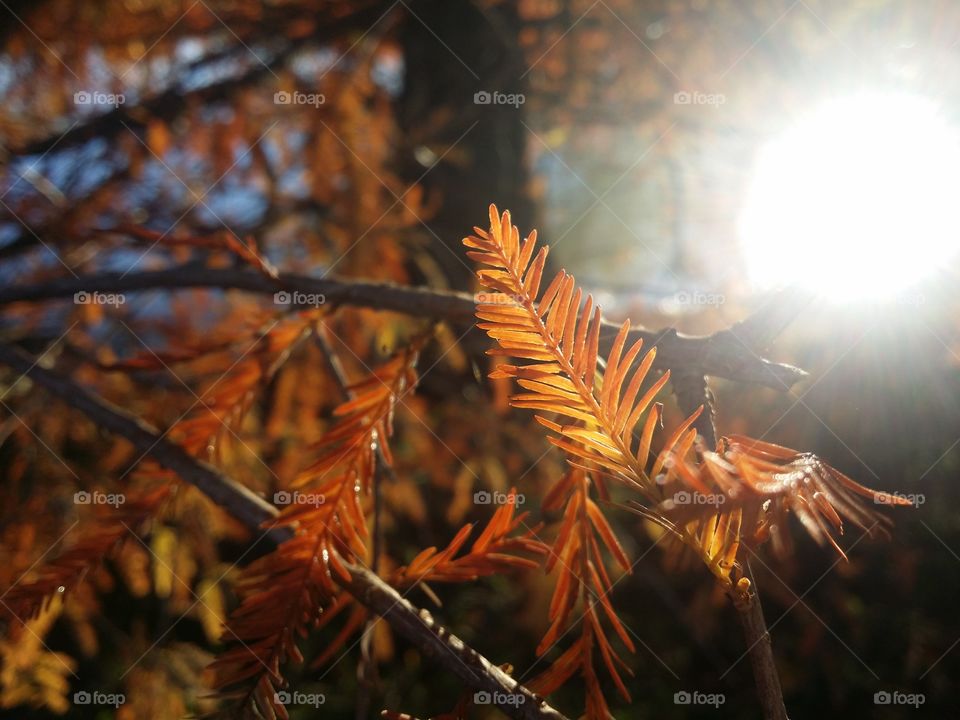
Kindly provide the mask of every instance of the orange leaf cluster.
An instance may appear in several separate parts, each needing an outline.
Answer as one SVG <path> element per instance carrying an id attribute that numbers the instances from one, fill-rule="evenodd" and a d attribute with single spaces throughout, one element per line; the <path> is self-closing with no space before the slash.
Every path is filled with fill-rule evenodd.
<path id="1" fill-rule="evenodd" d="M 347 620 L 313 665 L 318 667 L 331 658 L 367 621 L 368 611 L 340 590 L 335 579 L 351 580 L 344 562 L 366 562 L 369 558 L 367 517 L 372 481 L 377 468 L 377 449 L 389 466 L 393 461 L 387 441 L 392 434 L 393 416 L 397 401 L 416 384 L 417 343 L 350 387 L 351 397 L 333 412 L 338 419 L 312 449 L 313 460 L 297 475 L 287 496 L 293 503 L 282 509 L 274 524 L 291 528 L 295 536 L 246 568 L 236 587 L 243 600 L 228 622 L 224 639 L 233 644 L 212 665 L 215 687 L 239 689 L 234 695 L 241 699 L 241 711 L 269 718 L 286 717 L 286 711 L 276 694 L 285 683 L 280 667 L 285 661 L 303 662 L 296 638 L 326 625 L 349 609 Z M 537 567 L 531 560 L 515 555 L 519 552 L 546 554 L 546 547 L 531 538 L 535 528 L 520 536 L 511 536 L 527 517 L 527 513 L 516 514 L 515 492 L 507 503 L 498 509 L 466 553 L 456 558 L 474 527 L 467 524 L 442 552 L 430 547 L 392 575 L 391 583 L 400 588 L 427 581 L 461 582 L 518 568 Z"/>
<path id="2" fill-rule="evenodd" d="M 126 496 L 124 503 L 115 507 L 98 505 L 99 515 L 89 526 L 84 528 L 77 540 L 55 558 L 39 568 L 31 579 L 14 585 L 4 594 L 0 615 L 7 614 L 21 623 L 33 618 L 49 605 L 51 598 L 58 593 L 64 593 L 82 580 L 89 570 L 100 563 L 134 532 L 138 532 L 143 525 L 158 512 L 161 505 L 170 493 L 170 486 L 164 485 L 137 497 Z"/>
<path id="3" fill-rule="evenodd" d="M 629 322 L 622 325 L 604 362 L 599 356 L 601 313 L 589 294 L 585 299 L 571 276 L 561 270 L 544 290 L 540 291 L 548 250 L 545 246 L 536 252 L 536 231 L 522 241 L 507 212 L 501 216 L 490 206 L 490 232 L 478 228 L 464 240 L 470 258 L 486 266 L 476 271 L 481 284 L 498 292 L 477 305 L 479 324 L 501 347 L 487 352 L 529 360 L 527 365 L 500 365 L 491 378 L 513 377 L 524 391 L 511 396 L 512 406 L 537 410 L 536 420 L 554 434 L 548 439 L 567 454 L 574 469 L 552 492 L 547 501 L 565 502 L 564 520 L 552 552 L 549 569 L 559 561 L 561 568 L 550 609 L 551 626 L 537 651 L 543 655 L 568 627 L 570 614 L 579 598 L 586 607 L 580 638 L 540 679 L 539 687 L 548 693 L 564 682 L 579 668 L 587 681 L 589 703 L 599 712 L 607 708 L 590 662 L 594 643 L 622 696 L 630 698 L 617 668 L 626 669 L 601 627 L 598 605 L 625 646 L 633 652 L 633 645 L 608 598 L 612 585 L 601 554 L 598 536 L 625 573 L 630 571 L 629 561 L 599 507 L 589 496 L 589 472 L 604 499 L 609 496 L 603 480 L 607 477 L 635 489 L 651 499 L 658 497 L 653 479 L 674 452 L 685 453 L 693 444 L 697 433 L 691 427 L 699 412 L 690 417 L 667 439 L 648 474 L 653 433 L 659 423 L 662 409 L 654 400 L 670 377 L 666 372 L 645 388 L 644 384 L 657 354 L 654 347 L 641 358 L 642 340 L 627 346 Z M 639 438 L 634 434 L 637 426 L 643 426 Z"/>
<path id="4" fill-rule="evenodd" d="M 295 344 L 309 332 L 317 315 L 317 311 L 306 311 L 283 316 L 271 322 L 255 341 L 256 345 L 253 351 L 244 353 L 230 368 L 227 374 L 213 382 L 199 395 L 200 407 L 196 413 L 174 425 L 170 435 L 190 453 L 199 456 L 209 453 L 226 431 L 238 427 L 253 402 L 257 389 L 265 384 L 286 360 Z"/>
<path id="5" fill-rule="evenodd" d="M 150 463 L 138 475 L 152 487 L 133 499 L 128 491 L 125 503 L 115 508 L 104 509 L 91 527 L 81 529 L 82 534 L 72 546 L 38 571 L 36 579 L 12 588 L 7 596 L 5 611 L 22 620 L 35 616 L 52 594 L 68 590 L 81 581 L 90 568 L 109 556 L 134 532 L 159 512 L 163 502 L 170 494 L 176 476 Z M 307 312 L 284 317 L 263 331 L 257 351 L 241 357 L 222 380 L 213 383 L 201 396 L 202 410 L 173 425 L 169 433 L 188 453 L 203 457 L 222 433 L 240 421 L 252 402 L 256 388 L 271 376 L 313 321 L 313 313 Z M 166 360 L 150 352 L 138 358 L 113 365 L 113 369 L 136 369 L 165 367 L 166 362 L 193 360 L 207 356 L 211 348 L 173 350 Z M 165 480 L 166 484 L 158 485 L 157 480 Z"/>
<path id="6" fill-rule="evenodd" d="M 256 711 L 266 718 L 288 717 L 276 693 L 285 683 L 279 666 L 288 660 L 303 662 L 296 640 L 317 625 L 324 609 L 333 605 L 339 592 L 333 575 L 349 580 L 350 576 L 341 559 L 366 561 L 368 532 L 363 499 L 368 494 L 376 464 L 376 449 L 379 445 L 386 463 L 392 460 L 386 441 L 392 433 L 392 419 L 396 402 L 415 382 L 416 350 L 402 352 L 352 387 L 352 398 L 336 408 L 335 415 L 339 418 L 313 449 L 314 460 L 295 478 L 291 504 L 285 507 L 273 524 L 292 528 L 294 536 L 271 553 L 246 567 L 236 589 L 243 599 L 228 621 L 224 639 L 233 644 L 212 665 L 217 688 L 253 685 L 240 695 L 242 712 Z"/>
<path id="7" fill-rule="evenodd" d="M 549 610 L 550 627 L 537 648 L 537 654 L 543 656 L 557 643 L 570 623 L 570 615 L 578 600 L 585 606 L 580 636 L 531 686 L 539 692 L 549 695 L 579 670 L 587 685 L 588 705 L 596 710 L 589 717 L 608 717 L 609 711 L 592 664 L 592 650 L 597 647 L 606 668 L 622 696 L 629 701 L 630 695 L 620 675 L 621 670 L 632 674 L 610 643 L 601 624 L 601 612 L 628 651 L 635 652 L 634 645 L 614 609 L 609 597 L 613 587 L 601 550 L 601 542 L 622 571 L 630 574 L 632 565 L 602 512 L 589 495 L 590 480 L 586 472 L 575 466 L 551 491 L 544 502 L 544 510 L 551 511 L 565 504 L 562 522 L 547 565 L 548 572 L 558 567 L 558 577 Z"/>
<path id="8" fill-rule="evenodd" d="M 678 536 L 692 536 L 708 566 L 722 578 L 729 578 L 742 539 L 756 545 L 770 540 L 775 552 L 782 557 L 788 553 L 791 543 L 787 528 L 787 514 L 795 515 L 812 538 L 820 544 L 829 542 L 845 560 L 846 556 L 833 535 L 843 533 L 843 517 L 869 534 L 884 534 L 891 521 L 868 504 L 910 506 L 907 499 L 870 490 L 810 454 L 738 435 L 732 435 L 721 439 L 719 452 L 701 451 L 702 462 L 693 464 L 680 457 L 670 457 L 662 482 L 666 499 L 655 509 L 659 522 Z M 678 493 L 685 500 L 694 492 L 714 499 L 715 512 L 704 514 L 702 504 L 677 502 Z M 648 511 L 634 504 L 634 508 L 643 515 Z"/>
<path id="9" fill-rule="evenodd" d="M 626 573 L 630 565 L 612 529 L 589 493 L 591 477 L 602 499 L 610 498 L 603 480 L 608 477 L 643 497 L 630 503 L 630 509 L 664 527 L 687 548 L 692 548 L 726 587 L 731 587 L 742 539 L 758 544 L 772 537 L 777 548 L 786 546 L 786 514 L 791 511 L 818 542 L 829 540 L 842 555 L 830 531 L 842 532 L 842 515 L 869 532 L 885 520 L 864 502 L 877 495 L 811 456 L 744 437 L 725 438 L 715 453 L 698 446 L 699 461 L 691 457 L 698 438 L 693 424 L 702 407 L 670 433 L 650 462 L 653 437 L 663 411 L 655 399 L 669 379 L 669 370 L 645 386 L 656 355 L 655 347 L 641 357 L 641 340 L 627 347 L 630 323 L 623 323 L 604 362 L 600 359 L 601 314 L 590 295 L 584 296 L 570 275 L 561 270 L 541 293 L 548 247 L 536 248 L 536 230 L 522 240 L 507 211 L 501 215 L 490 205 L 490 231 L 475 227 L 475 234 L 464 239 L 468 256 L 483 266 L 476 273 L 481 284 L 497 293 L 483 297 L 477 306 L 478 324 L 500 347 L 487 352 L 527 360 L 527 365 L 500 365 L 491 378 L 514 378 L 523 391 L 511 396 L 512 406 L 536 410 L 536 420 L 551 432 L 550 442 L 564 451 L 573 468 L 545 499 L 545 508 L 566 507 L 548 567 L 561 566 L 549 614 L 551 626 L 537 651 L 541 655 L 560 637 L 579 598 L 585 606 L 581 636 L 538 681 L 537 688 L 550 693 L 579 670 L 586 680 L 589 718 L 608 717 L 609 713 L 590 660 L 595 645 L 621 694 L 629 697 L 617 668 L 626 669 L 605 636 L 599 620 L 598 605 L 626 647 L 633 647 L 607 596 L 611 589 L 597 537 Z M 712 502 L 683 502 L 693 493 L 708 496 Z M 893 497 L 892 504 L 910 504 Z"/>

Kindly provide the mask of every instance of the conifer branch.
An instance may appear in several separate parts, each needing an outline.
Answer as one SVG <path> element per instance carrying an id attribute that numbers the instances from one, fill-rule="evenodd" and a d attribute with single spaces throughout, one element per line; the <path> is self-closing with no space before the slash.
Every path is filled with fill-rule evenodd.
<path id="1" fill-rule="evenodd" d="M 574 469 L 613 479 L 641 496 L 625 506 L 666 530 L 673 547 L 697 554 L 735 600 L 745 632 L 767 720 L 784 720 L 783 702 L 766 628 L 741 549 L 770 540 L 781 555 L 788 546 L 786 514 L 794 514 L 817 542 L 830 544 L 843 556 L 833 534 L 842 534 L 844 518 L 870 533 L 887 520 L 866 502 L 878 496 L 810 454 L 737 435 L 717 439 L 712 416 L 712 399 L 703 371 L 688 366 L 679 372 L 673 388 L 689 416 L 665 439 L 658 454 L 651 456 L 651 441 L 662 415 L 655 400 L 670 372 L 651 384 L 644 381 L 658 352 L 655 346 L 640 359 L 641 342 L 629 343 L 629 322 L 622 325 L 602 366 L 597 363 L 601 317 L 589 294 L 585 299 L 570 275 L 561 270 L 541 293 L 547 246 L 537 247 L 536 230 L 522 240 L 509 215 L 490 205 L 489 230 L 474 227 L 474 234 L 463 239 L 469 257 L 478 263 L 477 281 L 494 292 L 477 298 L 478 325 L 500 346 L 487 353 L 526 361 L 521 365 L 500 364 L 490 378 L 513 378 L 522 391 L 509 397 L 512 406 L 536 411 L 535 419 L 551 433 L 548 439 L 565 453 Z M 619 663 L 600 626 L 592 597 L 586 601 L 589 631 L 554 663 L 539 689 L 549 694 L 580 668 L 587 685 L 587 717 L 596 720 L 609 716 L 589 656 L 594 640 L 622 696 L 630 698 L 615 668 Z M 718 336 L 750 353 L 770 343 L 807 300 L 794 292 L 782 306 L 771 304 L 753 317 Z M 578 521 L 578 507 L 590 501 L 583 492 L 568 503 L 552 555 L 576 567 L 584 549 L 591 547 L 587 525 Z M 581 585 L 566 572 L 560 576 L 549 613 L 553 625 L 544 643 L 564 624 Z M 616 629 L 620 626 L 610 604 L 603 602 L 610 582 L 598 582 L 598 600 Z M 617 557 L 615 535 L 610 530 L 601 533 L 610 552 Z M 568 480 L 561 480 L 547 497 L 565 494 Z M 599 529 L 607 524 L 598 508 L 595 513 Z M 603 561 L 598 557 L 590 561 L 599 572 Z M 906 500 L 894 498 L 889 504 L 908 505 Z"/>
<path id="2" fill-rule="evenodd" d="M 177 446 L 163 439 L 159 433 L 147 423 L 90 392 L 71 380 L 40 366 L 37 360 L 16 347 L 0 343 L 0 363 L 27 377 L 56 397 L 84 413 L 94 423 L 127 439 L 139 450 L 199 489 L 257 536 L 272 544 L 278 544 L 293 537 L 288 527 L 262 531 L 279 515 L 276 508 L 214 468 L 192 457 Z M 384 617 L 395 631 L 417 647 L 424 654 L 439 660 L 473 690 L 491 693 L 491 698 L 506 715 L 523 720 L 565 720 L 564 716 L 444 628 L 436 624 L 426 611 L 416 609 L 378 576 L 360 566 L 344 561 L 343 565 L 351 578 L 337 580 L 350 594 L 371 611 Z M 525 702 L 517 703 L 516 695 L 522 695 Z"/>

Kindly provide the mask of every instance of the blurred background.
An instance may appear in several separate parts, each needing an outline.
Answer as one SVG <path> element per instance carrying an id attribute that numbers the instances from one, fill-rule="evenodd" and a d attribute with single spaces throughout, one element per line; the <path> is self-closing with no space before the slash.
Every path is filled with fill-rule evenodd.
<path id="1" fill-rule="evenodd" d="M 719 331 L 770 301 L 777 287 L 799 283 L 816 297 L 779 339 L 770 357 L 808 370 L 809 379 L 785 391 L 714 381 L 720 433 L 738 432 L 816 453 L 865 485 L 913 496 L 919 506 L 896 512 L 890 542 L 876 542 L 848 529 L 846 563 L 797 532 L 793 558 L 754 563 L 791 717 L 960 717 L 960 515 L 960 339 L 956 288 L 960 239 L 960 5 L 954 2 L 521 0 L 272 1 L 216 0 L 5 1 L 0 14 L 0 283 L 35 282 L 105 270 L 132 272 L 198 260 L 232 263 L 186 239 L 237 237 L 250 240 L 281 270 L 459 289 L 474 288 L 460 238 L 485 221 L 488 203 L 511 209 L 522 231 L 539 228 L 555 270 L 564 267 L 599 298 L 608 317 L 693 333 Z M 94 710 L 56 703 L 57 688 L 109 687 L 128 696 L 117 717 L 176 717 L 204 710 L 200 672 L 216 650 L 219 621 L 233 601 L 221 562 L 242 553 L 243 534 L 197 498 L 156 529 L 149 541 L 187 584 L 173 582 L 142 547 L 130 546 L 30 642 L 1 646 L 0 704 L 6 717 L 91 716 Z M 399 482 L 386 491 L 392 552 L 399 563 L 424 546 L 445 544 L 461 523 L 486 517 L 469 499 L 476 489 L 509 487 L 537 498 L 562 472 L 562 463 L 523 411 L 508 412 L 482 377 L 488 367 L 450 327 L 425 355 L 421 388 L 399 413 L 396 447 Z M 757 717 L 752 678 L 736 619 L 707 572 L 676 570 L 654 551 L 617 588 L 614 603 L 640 643 L 631 663 L 633 704 L 612 703 L 616 717 Z M 263 300 L 220 291 L 146 292 L 117 309 L 61 303 L 2 308 L 0 336 L 37 351 L 56 343 L 51 363 L 162 427 L 179 417 L 191 399 L 167 372 L 103 373 L 102 366 L 180 341 L 241 329 L 266 308 Z M 9 586 L 77 517 L 67 498 L 78 488 L 120 476 L 135 459 L 129 447 L 19 385 L 0 408 L 0 581 Z M 269 493 L 272 480 L 251 454 L 283 479 L 295 472 L 298 446 L 321 435 L 336 395 L 314 347 L 304 347 L 265 390 L 223 464 L 252 487 Z M 479 650 L 527 679 L 538 671 L 533 651 L 543 631 L 551 583 L 537 574 L 441 590 L 440 620 Z M 383 630 L 377 644 L 384 679 L 375 705 L 427 717 L 453 708 L 460 690 L 453 678 Z M 406 317 L 347 309 L 335 322 L 353 376 L 412 334 Z M 298 686 L 326 693 L 325 714 L 354 717 L 356 652 L 324 670 L 305 674 Z M 724 692 L 722 708 L 676 706 L 676 691 Z M 898 691 L 924 695 L 920 708 L 876 706 L 875 693 Z M 640 525 L 619 517 L 632 558 L 651 545 Z M 558 694 L 556 705 L 571 712 L 583 703 L 576 683 Z M 202 586 L 210 601 L 192 609 L 192 591 Z"/>

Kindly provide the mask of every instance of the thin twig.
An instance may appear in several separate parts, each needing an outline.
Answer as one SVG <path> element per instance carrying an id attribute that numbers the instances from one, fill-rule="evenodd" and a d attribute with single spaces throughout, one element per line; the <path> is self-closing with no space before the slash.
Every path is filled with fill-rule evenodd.
<path id="1" fill-rule="evenodd" d="M 744 635 L 764 720 L 788 720 L 778 672 L 772 650 L 772 644 L 763 613 L 756 583 L 751 571 L 748 558 L 744 557 L 741 562 L 743 577 L 738 585 L 730 592 Z M 759 311 L 727 331 L 748 353 L 765 349 L 799 313 L 810 299 L 803 291 L 791 289 L 776 297 Z M 713 450 L 717 445 L 714 399 L 703 374 L 688 370 L 672 374 L 673 388 L 682 411 L 690 413 L 703 403 L 704 410 L 697 422 L 697 429 L 706 447 Z"/>
<path id="2" fill-rule="evenodd" d="M 482 689 L 493 699 L 505 699 L 516 704 L 510 707 L 497 703 L 501 710 L 512 717 L 518 718 L 564 720 L 564 716 L 547 704 L 545 700 L 518 683 L 513 678 L 435 622 L 428 611 L 415 608 L 395 590 L 366 569 L 348 566 L 354 580 L 344 586 L 366 606 L 386 619 L 397 633 L 415 643 L 426 654 L 440 661 L 470 687 Z"/>
<path id="3" fill-rule="evenodd" d="M 745 557 L 742 561 L 743 576 L 751 584 L 745 588 L 735 588 L 732 593 L 733 601 L 744 635 L 764 720 L 789 720 L 784 702 L 780 680 L 772 650 L 771 638 L 766 625 L 755 581 L 750 568 L 749 560 Z"/>

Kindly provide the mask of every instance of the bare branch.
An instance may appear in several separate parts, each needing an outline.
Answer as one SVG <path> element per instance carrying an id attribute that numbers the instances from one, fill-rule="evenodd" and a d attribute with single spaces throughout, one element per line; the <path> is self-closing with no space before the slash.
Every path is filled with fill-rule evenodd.
<path id="1" fill-rule="evenodd" d="M 169 269 L 136 273 L 105 272 L 78 278 L 66 277 L 31 285 L 0 287 L 0 306 L 19 302 L 69 298 L 79 292 L 131 293 L 136 291 L 193 288 L 235 289 L 262 294 L 272 294 L 282 291 L 324 295 L 327 303 L 385 310 L 466 325 L 474 322 L 475 298 L 467 293 L 365 281 L 313 277 L 291 273 L 281 273 L 277 279 L 243 269 L 212 268 L 199 264 L 191 264 Z M 734 328 L 706 336 L 687 336 L 670 329 L 657 332 L 638 327 L 631 329 L 630 340 L 643 339 L 647 347 L 658 346 L 657 368 L 678 371 L 695 371 L 702 375 L 719 377 L 734 381 L 760 384 L 779 390 L 787 389 L 807 375 L 804 371 L 787 364 L 774 363 L 759 356 L 755 348 L 744 343 Z M 601 338 L 601 351 L 608 351 L 619 326 L 607 323 Z"/>
<path id="2" fill-rule="evenodd" d="M 274 507 L 242 485 L 224 476 L 211 466 L 192 457 L 179 446 L 163 438 L 157 430 L 141 419 L 97 396 L 70 380 L 39 366 L 32 357 L 13 346 L 0 343 L 0 363 L 10 367 L 46 389 L 89 417 L 99 426 L 126 438 L 141 453 L 147 453 L 161 465 L 175 472 L 185 481 L 196 486 L 214 502 L 243 524 L 258 531 L 262 524 L 272 519 L 277 512 Z M 283 539 L 278 532 L 274 538 L 275 542 Z"/>
<path id="3" fill-rule="evenodd" d="M 688 415 L 692 414 L 702 405 L 704 409 L 695 422 L 694 425 L 706 448 L 711 451 L 715 450 L 717 443 L 717 434 L 715 424 L 715 405 L 713 395 L 707 383 L 706 377 L 697 371 L 674 371 L 671 375 L 671 382 L 678 404 L 683 412 Z"/>

